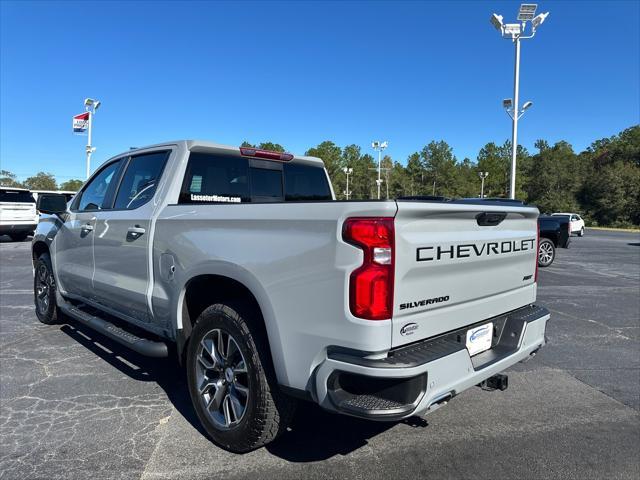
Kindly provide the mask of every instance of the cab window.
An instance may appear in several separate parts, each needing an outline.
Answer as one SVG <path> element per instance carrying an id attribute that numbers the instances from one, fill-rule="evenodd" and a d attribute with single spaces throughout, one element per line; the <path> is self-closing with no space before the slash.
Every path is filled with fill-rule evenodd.
<path id="1" fill-rule="evenodd" d="M 119 160 L 104 167 L 86 186 L 74 202 L 73 210 L 86 211 L 99 210 L 106 207 L 107 194 L 113 185 L 112 181 L 116 178 L 119 169 L 122 162 L 123 161 Z"/>
<path id="2" fill-rule="evenodd" d="M 324 168 L 320 166 L 314 166 L 303 164 L 284 164 L 285 194 L 285 201 L 289 202 L 294 201 L 328 201 L 332 200 L 332 196 L 327 177 Z"/>
<path id="3" fill-rule="evenodd" d="M 132 157 L 129 162 L 119 187 L 114 206 L 115 209 L 135 209 L 147 203 L 154 195 L 159 180 L 165 164 L 170 152 L 164 151 L 162 152 L 156 152 Z"/>
<path id="4" fill-rule="evenodd" d="M 194 152 L 190 156 L 178 203 L 239 203 L 260 202 L 331 201 L 332 197 L 328 179 L 323 166 L 285 163 L 256 159 L 249 159 L 242 157 Z"/>
<path id="5" fill-rule="evenodd" d="M 200 153 L 191 153 L 183 185 L 179 199 L 179 203 L 241 203 L 250 201 L 249 186 L 249 168 L 247 158 Z"/>

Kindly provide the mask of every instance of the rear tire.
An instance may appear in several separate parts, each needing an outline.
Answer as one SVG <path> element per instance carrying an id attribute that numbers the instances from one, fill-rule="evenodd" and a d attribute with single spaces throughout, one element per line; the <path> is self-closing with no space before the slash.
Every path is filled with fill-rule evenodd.
<path id="1" fill-rule="evenodd" d="M 283 394 L 278 388 L 268 352 L 268 344 L 265 336 L 252 320 L 259 314 L 252 312 L 247 312 L 235 305 L 216 304 L 205 309 L 199 317 L 190 337 L 186 359 L 188 387 L 193 404 L 200 421 L 212 440 L 221 447 L 236 453 L 246 452 L 260 447 L 272 441 L 285 431 L 294 414 L 295 400 Z"/>
<path id="2" fill-rule="evenodd" d="M 542 238 L 540 242 L 538 256 L 538 265 L 541 267 L 546 267 L 550 266 L 553 262 L 555 258 L 555 247 L 552 241 L 546 238 Z"/>
<path id="3" fill-rule="evenodd" d="M 57 323 L 60 316 L 56 301 L 56 285 L 50 258 L 49 253 L 43 253 L 38 259 L 35 264 L 34 279 L 34 301 L 36 309 L 36 315 L 40 322 L 49 325 Z"/>

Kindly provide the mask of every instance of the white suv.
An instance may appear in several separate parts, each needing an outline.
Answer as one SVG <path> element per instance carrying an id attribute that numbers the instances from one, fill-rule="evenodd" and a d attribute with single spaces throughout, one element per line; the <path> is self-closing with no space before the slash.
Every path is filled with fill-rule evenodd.
<path id="1" fill-rule="evenodd" d="M 575 213 L 553 213 L 552 216 L 570 216 L 571 233 L 576 234 L 581 237 L 584 236 L 585 227 L 585 223 L 581 216 Z"/>
<path id="2" fill-rule="evenodd" d="M 2 186 L 0 189 L 0 235 L 9 235 L 13 241 L 24 241 L 28 235 L 32 235 L 37 225 L 39 217 L 36 208 L 36 202 L 33 196 L 29 190 L 20 188 Z"/>

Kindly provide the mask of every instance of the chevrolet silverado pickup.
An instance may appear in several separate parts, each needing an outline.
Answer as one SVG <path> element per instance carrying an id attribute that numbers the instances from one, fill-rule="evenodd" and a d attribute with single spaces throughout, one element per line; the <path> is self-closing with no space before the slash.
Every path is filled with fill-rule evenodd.
<path id="1" fill-rule="evenodd" d="M 42 194 L 37 201 L 42 216 L 32 243 L 35 306 L 38 319 L 48 325 L 69 317 L 146 356 L 161 357 L 174 354 L 183 365 L 193 406 L 208 435 L 216 444 L 235 452 L 245 452 L 270 442 L 286 429 L 298 400 L 307 399 L 330 411 L 372 420 L 395 421 L 432 412 L 469 387 L 479 385 L 487 389 L 505 389 L 508 377 L 499 373 L 517 362 L 531 358 L 544 344 L 548 310 L 535 304 L 537 283 L 537 208 L 518 203 L 444 199 L 426 200 L 336 201 L 323 161 L 318 158 L 196 141 L 177 141 L 129 151 L 107 161 L 95 172 L 69 204 L 63 196 Z"/>

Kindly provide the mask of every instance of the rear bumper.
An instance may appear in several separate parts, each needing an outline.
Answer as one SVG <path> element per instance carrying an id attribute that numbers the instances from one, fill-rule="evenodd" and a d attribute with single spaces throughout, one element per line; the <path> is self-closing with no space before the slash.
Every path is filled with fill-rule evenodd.
<path id="1" fill-rule="evenodd" d="M 317 401 L 323 408 L 354 416 L 378 420 L 397 420 L 411 416 L 429 413 L 445 403 L 448 399 L 519 362 L 527 359 L 545 344 L 546 323 L 551 316 L 546 309 L 531 305 L 443 335 L 377 355 L 330 349 L 325 359 L 315 371 L 315 392 Z M 490 321 L 494 322 L 496 330 L 491 349 L 470 358 L 464 344 L 467 329 Z"/>
<path id="2" fill-rule="evenodd" d="M 10 234 L 15 233 L 21 233 L 25 232 L 30 233 L 35 231 L 37 224 L 30 221 L 10 221 L 8 220 L 0 222 L 0 235 Z"/>

